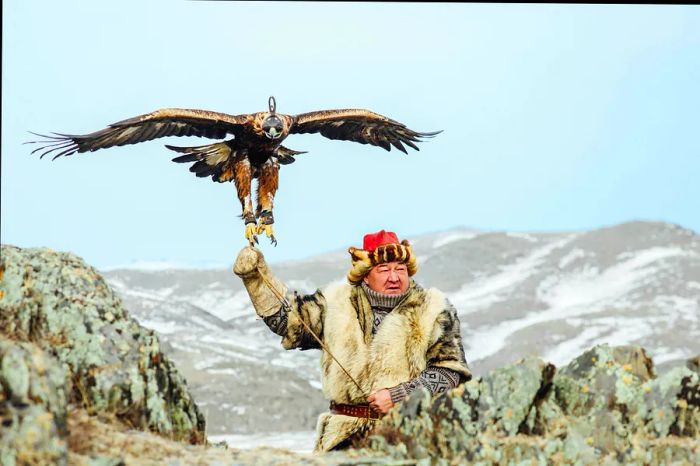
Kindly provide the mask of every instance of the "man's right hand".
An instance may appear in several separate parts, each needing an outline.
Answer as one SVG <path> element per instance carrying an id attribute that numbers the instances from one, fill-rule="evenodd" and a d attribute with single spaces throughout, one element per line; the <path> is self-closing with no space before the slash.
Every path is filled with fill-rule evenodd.
<path id="1" fill-rule="evenodd" d="M 268 317 L 278 312 L 282 303 L 277 295 L 285 296 L 288 288 L 278 279 L 274 276 L 268 268 L 263 255 L 259 249 L 249 246 L 247 246 L 240 251 L 233 268 L 233 272 L 241 278 L 246 289 L 250 297 L 257 314 L 261 317 Z"/>
<path id="2" fill-rule="evenodd" d="M 367 399 L 371 408 L 381 413 L 386 413 L 394 406 L 390 392 L 388 389 L 385 388 L 380 390 L 375 391 L 370 394 Z"/>
<path id="3" fill-rule="evenodd" d="M 257 249 L 251 246 L 245 246 L 239 253 L 233 267 L 233 272 L 240 277 L 246 277 L 258 272 L 258 267 L 264 260 L 262 253 Z"/>

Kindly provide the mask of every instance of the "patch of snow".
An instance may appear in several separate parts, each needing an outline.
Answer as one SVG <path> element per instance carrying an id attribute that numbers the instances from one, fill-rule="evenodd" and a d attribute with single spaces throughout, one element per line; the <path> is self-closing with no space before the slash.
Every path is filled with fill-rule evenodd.
<path id="1" fill-rule="evenodd" d="M 234 375 L 238 375 L 239 371 L 234 368 L 224 368 L 222 369 L 208 369 L 207 372 L 211 374 L 219 374 Z"/>
<path id="2" fill-rule="evenodd" d="M 295 369 L 298 367 L 298 361 L 290 360 L 287 358 L 276 358 L 269 362 L 275 366 L 288 368 Z"/>
<path id="3" fill-rule="evenodd" d="M 190 322 L 191 322 L 203 328 L 213 331 L 219 331 L 220 327 L 216 325 L 206 321 L 206 320 L 196 315 L 193 315 L 189 317 Z"/>
<path id="4" fill-rule="evenodd" d="M 185 299 L 188 302 L 192 303 L 218 318 L 224 321 L 239 317 L 252 312 L 250 300 L 248 294 L 245 290 L 240 290 L 234 294 L 227 290 L 211 291 L 201 294 L 195 297 L 189 297 Z"/>
<path id="5" fill-rule="evenodd" d="M 624 255 L 629 258 L 600 272 L 595 267 L 587 268 L 580 272 L 565 277 L 553 276 L 541 283 L 537 291 L 537 298 L 552 308 L 568 308 L 593 304 L 611 300 L 624 295 L 643 284 L 645 278 L 651 277 L 660 270 L 658 263 L 668 258 L 687 255 L 687 252 L 679 248 L 670 248 L 657 247 L 637 252 Z"/>
<path id="6" fill-rule="evenodd" d="M 171 295 L 178 287 L 179 286 L 172 286 L 174 287 L 161 288 L 154 291 L 154 292 L 159 298 L 164 299 Z"/>
<path id="7" fill-rule="evenodd" d="M 218 356 L 214 356 L 197 361 L 193 366 L 197 370 L 203 370 L 208 369 L 212 366 L 219 363 L 225 362 L 226 360 L 225 358 Z"/>
<path id="8" fill-rule="evenodd" d="M 316 431 L 297 431 L 295 432 L 270 432 L 244 435 L 236 434 L 214 435 L 208 437 L 209 441 L 215 443 L 224 441 L 228 444 L 230 448 L 241 449 L 247 449 L 261 447 L 281 448 L 290 450 L 297 453 L 311 453 L 315 444 L 316 438 Z"/>
<path id="9" fill-rule="evenodd" d="M 308 280 L 288 280 L 286 283 L 288 290 L 294 290 L 300 293 L 310 294 L 316 291 L 317 287 L 313 283 Z M 246 297 L 248 296 L 246 292 Z"/>
<path id="10" fill-rule="evenodd" d="M 111 287 L 113 288 L 122 289 L 126 289 L 127 287 L 126 283 L 122 280 L 117 278 L 106 278 L 106 280 Z"/>
<path id="11" fill-rule="evenodd" d="M 581 354 L 585 349 L 590 347 L 593 342 L 606 330 L 605 327 L 595 325 L 582 329 L 580 333 L 573 338 L 567 340 L 557 345 L 548 351 L 543 355 L 543 359 L 553 363 L 559 367 L 569 363 L 574 358 Z"/>
<path id="12" fill-rule="evenodd" d="M 653 334 L 655 321 L 663 320 L 663 316 L 654 319 L 646 318 L 634 318 L 619 316 L 621 317 L 602 317 L 595 320 L 596 324 L 602 325 L 613 331 L 596 342 L 596 344 L 607 343 L 612 346 L 618 346 L 636 344 L 644 337 Z"/>
<path id="13" fill-rule="evenodd" d="M 565 256 L 560 259 L 558 266 L 561 269 L 565 268 L 568 265 L 574 261 L 580 258 L 584 258 L 586 256 L 586 252 L 579 248 L 574 248 Z"/>
<path id="14" fill-rule="evenodd" d="M 559 307 L 531 312 L 520 318 L 504 321 L 495 325 L 466 329 L 464 339 L 466 345 L 468 341 L 473 344 L 468 353 L 471 359 L 476 361 L 493 355 L 502 350 L 507 344 L 508 338 L 516 332 L 530 326 L 556 320 L 567 319 L 567 322 L 571 322 L 570 318 L 585 315 L 586 325 L 593 326 L 597 322 L 608 325 L 615 325 L 616 322 L 600 320 L 593 321 L 590 314 L 604 312 L 607 308 L 603 306 L 598 307 L 572 306 L 570 307 Z M 619 345 L 632 340 L 632 335 L 638 338 L 643 330 L 648 334 L 654 328 L 646 325 L 651 320 L 647 319 L 639 319 L 637 326 L 629 319 L 620 319 L 620 326 L 624 321 L 625 328 L 607 337 L 605 341 L 609 341 Z M 555 358 L 561 357 L 554 353 Z"/>
<path id="15" fill-rule="evenodd" d="M 671 349 L 664 347 L 656 348 L 654 352 L 649 355 L 653 360 L 655 365 L 659 365 L 669 361 L 680 360 L 684 360 L 694 356 L 694 352 L 690 350 L 686 350 L 678 348 L 676 349 Z"/>
<path id="16" fill-rule="evenodd" d="M 319 380 L 311 379 L 310 378 L 309 383 L 313 388 L 319 389 L 317 390 L 322 390 L 322 384 Z"/>
<path id="17" fill-rule="evenodd" d="M 157 301 L 163 301 L 163 298 L 159 295 L 157 291 L 149 291 L 136 288 L 125 288 L 119 288 L 119 292 L 125 296 L 145 299 Z M 112 281 L 111 280 L 107 282 L 111 285 Z"/>
<path id="18" fill-rule="evenodd" d="M 501 267 L 500 273 L 479 279 L 465 285 L 457 291 L 448 295 L 450 301 L 463 313 L 474 312 L 505 298 L 498 293 L 511 289 L 535 273 L 536 269 L 553 250 L 560 248 L 572 240 L 571 236 L 560 240 L 552 242 L 540 248 L 536 249 L 528 256 L 514 263 Z"/>
<path id="19" fill-rule="evenodd" d="M 180 325 L 175 322 L 171 321 L 166 322 L 157 320 L 137 319 L 140 324 L 145 327 L 153 330 L 160 334 L 166 335 L 171 334 L 182 331 L 187 330 L 187 326 Z"/>
<path id="20" fill-rule="evenodd" d="M 457 232 L 449 233 L 443 236 L 441 236 L 433 242 L 432 248 L 436 249 L 444 246 L 450 243 L 461 240 L 467 240 L 475 238 L 478 234 L 474 232 L 466 231 Z"/>
<path id="21" fill-rule="evenodd" d="M 651 304 L 661 309 L 668 309 L 672 311 L 670 314 L 674 320 L 679 319 L 695 322 L 700 322 L 700 302 L 696 299 L 677 296 L 660 295 L 655 297 Z"/>
<path id="22" fill-rule="evenodd" d="M 536 242 L 539 240 L 538 239 L 529 234 L 525 233 L 515 232 L 508 232 L 507 231 L 506 236 L 516 238 L 524 239 L 531 242 Z"/>
<path id="23" fill-rule="evenodd" d="M 418 264 L 422 264 L 426 262 L 431 256 L 432 258 L 432 254 L 427 254 L 425 255 L 416 255 L 416 259 Z"/>

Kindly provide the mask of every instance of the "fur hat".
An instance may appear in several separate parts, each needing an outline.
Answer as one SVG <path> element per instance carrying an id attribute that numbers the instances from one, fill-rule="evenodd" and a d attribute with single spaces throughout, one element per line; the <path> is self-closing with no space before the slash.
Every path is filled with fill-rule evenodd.
<path id="1" fill-rule="evenodd" d="M 365 235 L 363 242 L 363 249 L 359 249 L 352 247 L 348 248 L 352 261 L 352 267 L 348 275 L 348 280 L 351 284 L 358 285 L 374 266 L 384 263 L 393 262 L 399 262 L 407 264 L 408 276 L 413 276 L 417 270 L 417 265 L 416 258 L 412 251 L 410 244 L 407 240 L 399 241 L 397 235 L 393 232 L 382 231 Z"/>

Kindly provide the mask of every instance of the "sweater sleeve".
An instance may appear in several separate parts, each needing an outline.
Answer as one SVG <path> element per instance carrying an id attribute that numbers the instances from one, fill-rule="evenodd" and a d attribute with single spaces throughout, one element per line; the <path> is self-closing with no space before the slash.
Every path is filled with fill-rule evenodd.
<path id="1" fill-rule="evenodd" d="M 461 375 L 453 370 L 437 367 L 430 367 L 422 371 L 419 376 L 407 382 L 402 383 L 394 387 L 389 388 L 390 395 L 394 404 L 402 401 L 412 392 L 421 386 L 424 387 L 434 395 L 444 392 L 455 387 L 459 384 Z"/>
<path id="2" fill-rule="evenodd" d="M 270 329 L 272 331 L 276 334 L 280 336 L 284 336 L 287 331 L 287 322 L 288 324 L 287 310 L 281 305 L 278 312 L 270 316 L 262 318 L 263 320 Z"/>

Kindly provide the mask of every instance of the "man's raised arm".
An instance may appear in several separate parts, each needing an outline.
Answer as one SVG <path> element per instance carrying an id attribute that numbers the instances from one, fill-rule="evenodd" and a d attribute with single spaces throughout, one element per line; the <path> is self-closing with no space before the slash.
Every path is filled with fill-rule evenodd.
<path id="1" fill-rule="evenodd" d="M 289 293 L 285 284 L 271 274 L 261 251 L 251 246 L 247 246 L 241 250 L 232 269 L 242 280 L 258 316 L 262 317 L 268 327 L 275 333 L 283 337 L 282 344 L 285 349 L 320 349 L 320 345 L 310 331 L 316 334 L 319 338 L 323 339 L 323 319 L 326 305 L 324 296 L 318 290 L 310 295 L 300 295 L 296 292 Z M 280 297 L 287 299 L 289 307 L 284 306 Z"/>

